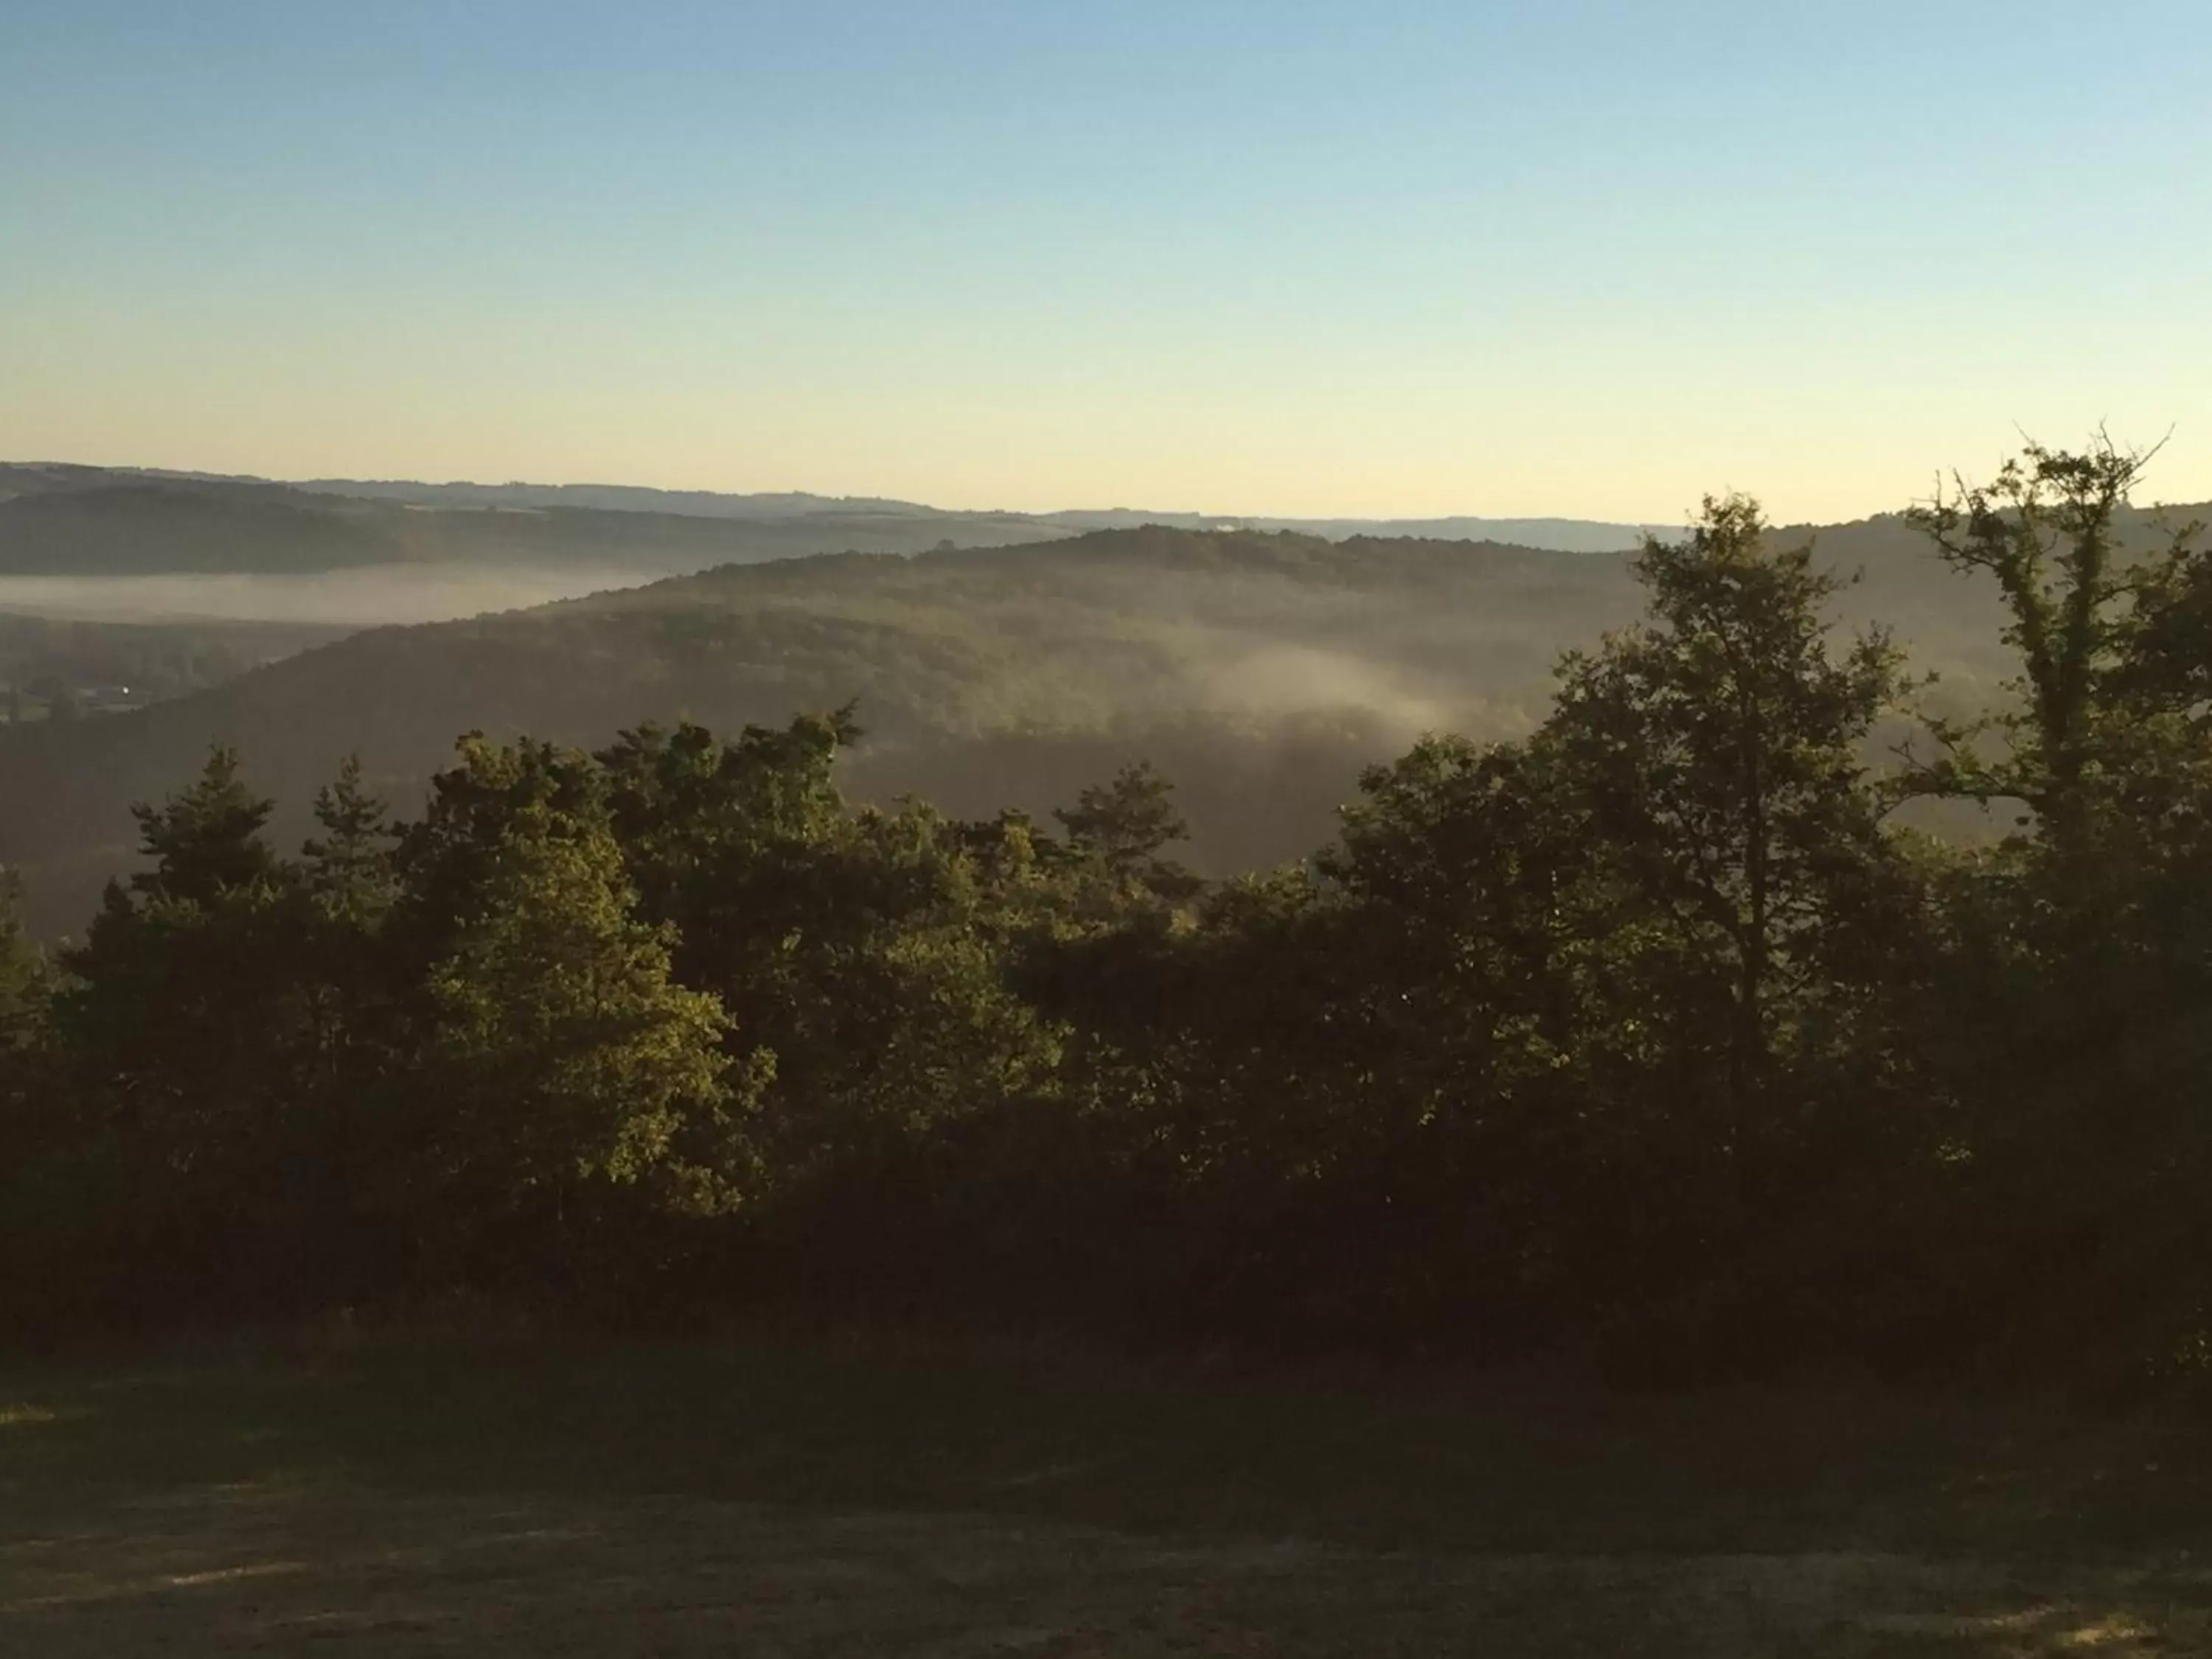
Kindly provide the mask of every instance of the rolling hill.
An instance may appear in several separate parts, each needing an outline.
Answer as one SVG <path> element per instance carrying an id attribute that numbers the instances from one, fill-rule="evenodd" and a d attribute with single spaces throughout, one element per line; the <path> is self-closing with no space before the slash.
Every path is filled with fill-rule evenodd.
<path id="1" fill-rule="evenodd" d="M 824 551 L 914 552 L 941 545 L 994 546 L 1156 524 L 1191 530 L 1289 530 L 1336 541 L 1377 536 L 1488 540 L 1564 551 L 1620 551 L 1635 544 L 1646 526 L 1557 518 L 1492 519 L 1463 516 L 1417 520 L 1254 517 L 1121 508 L 1042 513 L 958 512 L 881 497 L 829 497 L 792 492 L 743 495 L 613 485 L 322 479 L 289 484 L 244 477 L 49 464 L 0 465 L 0 573 L 58 574 L 303 571 L 424 562 L 584 562 L 650 574 L 684 574 L 720 563 Z"/>
<path id="2" fill-rule="evenodd" d="M 370 499 L 255 480 L 217 479 L 66 465 L 0 465 L 0 575 L 108 577 L 170 574 L 308 574 L 383 566 L 460 565 L 574 570 L 628 580 L 825 551 L 910 553 L 946 543 L 982 546 L 1042 540 L 1072 531 L 1016 515 L 940 514 L 891 504 L 824 503 L 740 518 L 580 505 Z"/>
<path id="3" fill-rule="evenodd" d="M 287 803 L 286 838 L 299 831 L 301 806 L 350 750 L 404 811 L 459 732 L 473 727 L 594 745 L 639 720 L 689 716 L 724 729 L 856 700 L 870 740 L 848 767 L 848 785 L 862 799 L 917 791 L 963 814 L 1016 805 L 1042 812 L 1130 758 L 1149 756 L 1178 781 L 1201 866 L 1219 872 L 1294 858 L 1325 841 L 1362 764 L 1395 754 L 1423 728 L 1505 736 L 1528 728 L 1546 705 L 1555 655 L 1634 617 L 1639 599 L 1626 559 L 1486 544 L 1149 528 L 902 557 L 861 553 L 736 565 L 518 612 L 362 632 L 161 707 L 70 726 L 0 731 L 0 861 L 23 866 L 44 927 L 73 927 L 131 850 L 130 805 L 188 779 L 212 741 L 237 744 L 256 782 Z M 1890 619 L 1922 662 L 1944 668 L 1960 696 L 1983 695 L 2003 669 L 1990 599 L 1937 564 L 1899 520 L 1878 519 L 1822 532 L 1825 556 L 1868 576 L 1849 596 L 1853 617 Z"/>

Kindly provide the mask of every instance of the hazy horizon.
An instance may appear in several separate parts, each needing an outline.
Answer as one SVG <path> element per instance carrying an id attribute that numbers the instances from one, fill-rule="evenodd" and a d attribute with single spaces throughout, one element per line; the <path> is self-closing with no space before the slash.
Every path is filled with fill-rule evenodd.
<path id="1" fill-rule="evenodd" d="M 1632 527 L 1668 527 L 1692 516 L 1687 506 L 1669 514 L 1615 517 L 1565 510 L 1395 512 L 1297 514 L 1266 507 L 1240 509 L 1151 501 L 1072 501 L 1018 507 L 992 501 L 953 501 L 927 497 L 897 496 L 864 488 L 823 490 L 768 484 L 742 487 L 710 483 L 673 485 L 599 474 L 556 478 L 344 473 L 290 475 L 136 459 L 89 459 L 79 455 L 0 456 L 0 465 L 99 469 L 179 479 L 276 484 L 295 489 L 343 493 L 343 486 L 385 489 L 412 485 L 429 489 L 584 490 L 604 489 L 745 498 L 805 497 L 827 503 L 887 503 L 948 514 L 1048 517 L 1054 514 L 1156 513 L 1169 516 L 1259 523 L 1270 521 L 1416 523 L 1464 519 L 1507 523 L 1616 524 Z"/>
<path id="2" fill-rule="evenodd" d="M 1612 513 L 1560 505 L 1472 507 L 1444 497 L 1440 504 L 1302 512 L 1277 506 L 1236 507 L 1175 501 L 1034 498 L 1016 501 L 893 492 L 857 484 L 835 486 L 769 479 L 737 482 L 705 477 L 674 481 L 589 470 L 563 477 L 364 471 L 287 473 L 250 466 L 195 464 L 189 454 L 155 460 L 125 453 L 96 458 L 85 453 L 0 456 L 0 465 L 84 467 L 190 478 L 263 483 L 304 489 L 339 489 L 340 486 L 562 489 L 618 489 L 733 497 L 804 496 L 826 502 L 885 502 L 952 514 L 1000 514 L 1044 519 L 1057 514 L 1139 513 L 1263 525 L 1273 521 L 1412 524 L 1460 520 L 1505 523 L 1620 526 L 1662 531 L 1687 525 L 1703 498 L 1741 491 L 1759 499 L 1778 527 L 1849 523 L 1893 514 L 1928 500 L 1936 487 L 1950 488 L 1954 471 L 1972 479 L 1990 475 L 2010 452 L 2000 442 L 1981 458 L 1933 468 L 1906 492 L 1825 513 L 1788 511 L 1788 498 L 1744 478 L 1692 487 L 1672 512 Z M 2212 501 L 2212 444 L 2188 446 L 2176 422 L 2139 434 L 2099 421 L 2118 443 L 2160 452 L 2151 474 L 2167 482 L 2139 506 Z M 2046 432 L 2008 426 L 2009 435 L 2062 446 L 2081 441 L 2072 428 Z"/>
<path id="3" fill-rule="evenodd" d="M 596 474 L 562 478 L 343 473 L 295 476 L 131 460 L 94 461 L 74 456 L 0 456 L 0 465 L 96 468 L 188 480 L 270 484 L 299 489 L 343 494 L 345 485 L 371 489 L 605 490 L 717 496 L 736 500 L 805 497 L 832 506 L 842 503 L 884 504 L 948 514 L 1048 518 L 1089 514 L 1148 514 L 1263 527 L 1275 523 L 1414 525 L 1462 520 L 1496 524 L 1613 526 L 1662 532 L 1693 521 L 1697 501 L 1726 489 L 1705 490 L 1671 514 L 1613 516 L 1565 510 L 1483 511 L 1453 507 L 1419 513 L 1392 511 L 1297 514 L 1267 508 L 1237 509 L 1158 501 L 1065 501 L 1022 506 L 893 495 L 866 489 L 804 489 L 771 485 L 739 488 L 711 483 L 672 485 Z M 1929 490 L 1824 519 L 1785 516 L 1772 510 L 1771 499 L 1749 488 L 1769 507 L 1768 519 L 1778 529 L 1846 524 L 1895 514 L 1927 499 Z M 2136 505 L 2146 507 L 2212 501 L 2212 479 L 2206 480 L 2202 496 L 2164 488 Z M 2174 441 L 2167 434 L 2152 434 L 2154 477 L 2167 472 Z M 680 506 L 653 508 L 681 514 Z"/>

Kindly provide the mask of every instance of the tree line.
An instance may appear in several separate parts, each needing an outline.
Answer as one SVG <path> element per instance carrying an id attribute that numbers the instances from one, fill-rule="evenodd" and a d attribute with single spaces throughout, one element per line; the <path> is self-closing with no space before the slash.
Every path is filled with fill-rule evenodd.
<path id="1" fill-rule="evenodd" d="M 1054 816 L 952 819 L 921 801 L 850 811 L 833 773 L 858 733 L 850 708 L 722 738 L 695 724 L 635 729 L 598 752 L 469 736 L 404 824 L 347 768 L 315 801 L 316 836 L 280 856 L 237 754 L 218 748 L 191 787 L 137 811 L 147 868 L 114 886 L 83 939 L 48 957 L 0 920 L 0 1308 L 16 1326 L 249 1317 L 465 1290 L 630 1319 L 758 1307 L 1081 1328 L 1139 1338 L 1505 1358 L 1565 1354 L 1645 1377 L 1844 1360 L 1881 1369 L 2188 1372 L 2212 1362 L 2212 557 L 2187 530 L 2146 553 L 2114 534 L 2147 458 L 2100 439 L 2078 453 L 2031 447 L 1987 483 L 1953 486 L 1913 514 L 1937 557 L 1996 578 L 2018 683 L 1978 720 L 1907 715 L 1925 690 L 1881 630 L 1840 637 L 1830 617 L 1841 580 L 1771 536 L 1751 499 L 1710 500 L 1688 536 L 1644 547 L 1644 620 L 1559 663 L 1557 702 L 1531 736 L 1506 744 L 1433 735 L 1364 777 L 1334 843 L 1293 867 L 1208 883 L 1171 858 L 1183 829 L 1165 779 L 1133 767 Z M 1985 806 L 1991 833 L 1948 841 L 1900 826 L 1899 808 L 1929 797 Z"/>

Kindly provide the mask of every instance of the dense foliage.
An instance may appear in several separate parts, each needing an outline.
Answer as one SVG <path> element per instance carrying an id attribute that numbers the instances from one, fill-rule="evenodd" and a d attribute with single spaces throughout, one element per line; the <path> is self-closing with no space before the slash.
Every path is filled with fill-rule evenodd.
<path id="1" fill-rule="evenodd" d="M 284 858 L 231 750 L 139 823 L 149 865 L 52 963 L 0 925 L 0 1224 L 5 1308 L 21 1321 L 238 1316 L 465 1288 L 660 1318 L 762 1304 L 1085 1326 L 1160 1337 L 1504 1357 L 1566 1352 L 1644 1376 L 1844 1358 L 1880 1366 L 2087 1364 L 2130 1376 L 2212 1363 L 2212 1243 L 2193 1198 L 2212 1172 L 2202 1083 L 2212 1058 L 2212 557 L 2188 534 L 2148 551 L 2116 531 L 2142 459 L 2100 443 L 2078 455 L 2032 449 L 1990 485 L 1942 496 L 1919 516 L 1942 558 L 1996 578 L 2020 684 L 1977 724 L 1930 714 L 1896 744 L 1915 687 L 1887 635 L 1833 625 L 1844 585 L 1733 496 L 1637 559 L 1645 619 L 1562 661 L 1551 712 L 1514 741 L 1432 736 L 1369 773 L 1334 845 L 1274 873 L 1209 883 L 1170 855 L 1187 830 L 1164 776 L 1130 766 L 1042 823 L 1018 810 L 961 820 L 917 800 L 852 811 L 832 775 L 858 734 L 850 708 L 719 738 L 697 723 L 639 726 L 598 751 L 467 737 L 414 823 L 394 824 L 350 766 L 315 801 L 316 835 Z M 1900 805 L 1940 795 L 1993 804 L 2014 833 L 1969 847 L 1899 828 Z"/>

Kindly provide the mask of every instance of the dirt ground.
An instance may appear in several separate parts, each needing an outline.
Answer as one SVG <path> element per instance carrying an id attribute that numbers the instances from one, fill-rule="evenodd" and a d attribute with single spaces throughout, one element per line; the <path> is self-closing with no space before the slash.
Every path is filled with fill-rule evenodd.
<path id="1" fill-rule="evenodd" d="M 1759 1656 L 2212 1654 L 2212 1512 L 2199 1502 L 2210 1437 L 2188 1419 L 2106 1419 L 1785 1395 L 1641 1402 L 1494 1390 L 1200 1378 L 1085 1363 L 753 1348 L 551 1354 L 250 1355 L 0 1364 L 0 1653 L 31 1656 L 325 1651 L 366 1655 L 1234 1655 Z"/>

